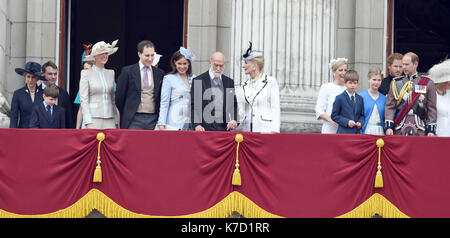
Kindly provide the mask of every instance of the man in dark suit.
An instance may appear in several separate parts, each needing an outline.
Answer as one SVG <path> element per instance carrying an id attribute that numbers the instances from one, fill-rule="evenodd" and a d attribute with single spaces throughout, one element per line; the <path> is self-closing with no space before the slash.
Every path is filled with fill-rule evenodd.
<path id="1" fill-rule="evenodd" d="M 332 114 L 331 113 L 332 120 L 339 124 L 337 134 L 359 134 L 361 129 L 364 124 L 365 120 L 364 109 L 364 105 L 363 98 L 355 92 L 356 88 L 358 85 L 359 77 L 356 71 L 352 70 L 348 70 L 344 77 L 346 88 L 347 88 L 343 93 L 337 96 L 333 105 Z"/>
<path id="2" fill-rule="evenodd" d="M 139 129 L 154 130 L 158 119 L 160 106 L 161 88 L 164 75 L 164 71 L 158 68 L 152 66 L 155 55 L 155 45 L 150 41 L 144 40 L 137 45 L 138 50 L 139 62 L 135 64 L 124 67 L 118 79 L 115 96 L 116 105 L 120 113 L 120 128 L 125 129 Z"/>
<path id="3" fill-rule="evenodd" d="M 66 126 L 65 119 L 65 115 L 64 108 L 56 105 L 57 100 L 59 95 L 59 88 L 55 84 L 51 84 L 45 88 L 43 93 L 43 97 L 44 101 L 38 105 L 34 106 L 31 117 L 30 122 L 30 128 L 60 129 L 65 128 Z"/>
<path id="4" fill-rule="evenodd" d="M 59 92 L 59 96 L 57 98 L 57 105 L 62 107 L 63 109 L 64 107 L 65 115 L 65 124 L 64 128 L 71 129 L 71 128 L 75 128 L 74 122 L 72 102 L 71 101 L 69 95 L 65 89 L 58 87 Z M 46 81 L 43 82 L 42 87 L 45 90 L 46 87 L 52 84 L 56 84 L 57 78 L 58 68 L 55 63 L 51 62 L 53 61 L 49 61 L 45 63 L 44 63 L 42 67 L 43 76 L 45 77 Z"/>
<path id="5" fill-rule="evenodd" d="M 208 71 L 193 79 L 191 90 L 191 122 L 195 131 L 228 131 L 236 129 L 238 125 L 237 120 L 237 102 L 235 94 L 234 81 L 230 78 L 222 74 L 225 63 L 225 57 L 221 52 L 217 52 L 212 55 L 210 62 L 210 68 Z"/>

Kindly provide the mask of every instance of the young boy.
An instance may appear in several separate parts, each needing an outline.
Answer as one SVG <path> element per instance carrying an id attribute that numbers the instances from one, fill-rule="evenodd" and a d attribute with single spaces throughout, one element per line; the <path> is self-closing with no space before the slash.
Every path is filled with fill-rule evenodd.
<path id="1" fill-rule="evenodd" d="M 40 104 L 35 106 L 33 109 L 30 121 L 30 128 L 39 128 L 56 129 L 65 128 L 65 113 L 63 108 L 59 106 L 55 105 L 59 94 L 59 89 L 54 83 L 44 88 L 43 97 L 44 101 Z"/>
<path id="2" fill-rule="evenodd" d="M 348 70 L 344 77 L 346 89 L 343 93 L 337 96 L 333 105 L 332 114 L 332 120 L 339 124 L 337 134 L 359 134 L 361 129 L 364 124 L 365 119 L 364 112 L 364 107 L 363 98 L 355 92 L 358 85 L 359 77 L 357 72 L 353 70 Z"/>

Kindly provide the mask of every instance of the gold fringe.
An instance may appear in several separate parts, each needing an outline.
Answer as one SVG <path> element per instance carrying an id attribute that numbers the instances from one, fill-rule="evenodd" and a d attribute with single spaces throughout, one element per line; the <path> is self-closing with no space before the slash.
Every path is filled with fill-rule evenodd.
<path id="1" fill-rule="evenodd" d="M 265 211 L 245 196 L 238 192 L 232 192 L 220 202 L 208 209 L 204 211 L 188 215 L 176 216 L 154 216 L 134 213 L 125 209 L 110 199 L 99 190 L 93 189 L 77 202 L 71 206 L 53 213 L 38 215 L 23 215 L 11 213 L 0 209 L 0 218 L 82 218 L 87 216 L 94 208 L 104 215 L 109 218 L 225 218 L 230 217 L 233 212 L 238 212 L 246 218 L 281 218 L 283 217 Z M 372 218 L 376 213 L 384 218 L 409 218 L 383 196 L 377 193 L 366 201 L 351 211 L 336 218 Z"/>
<path id="2" fill-rule="evenodd" d="M 372 218 L 376 213 L 384 218 L 410 218 L 403 213 L 394 205 L 390 202 L 383 196 L 377 193 L 372 195 L 369 199 L 351 211 L 345 214 L 338 217 L 339 218 Z"/>
<path id="3" fill-rule="evenodd" d="M 245 196 L 238 192 L 233 192 L 231 193 L 221 201 L 212 207 L 204 211 L 188 215 L 176 216 L 153 216 L 134 213 L 125 209 L 113 201 L 100 191 L 96 189 L 92 189 L 83 197 L 77 202 L 71 206 L 53 213 L 38 215 L 22 215 L 10 213 L 0 209 L 0 218 L 82 218 L 87 216 L 94 208 L 104 215 L 109 218 L 227 218 L 235 211 L 247 218 L 281 218 L 281 217 L 270 213 L 262 209 Z"/>
<path id="4" fill-rule="evenodd" d="M 77 202 L 71 206 L 53 213 L 38 215 L 22 215 L 11 213 L 0 209 L 0 218 L 79 218 L 86 217 L 94 208 L 104 215 L 109 218 L 228 218 L 233 212 L 237 212 L 247 218 L 281 218 L 283 217 L 265 211 L 245 196 L 236 191 L 231 193 L 221 201 L 212 207 L 204 211 L 192 214 L 179 216 L 154 216 L 135 213 L 125 209 L 113 201 L 100 191 L 96 189 L 92 189 L 83 197 Z M 376 193 L 366 201 L 351 211 L 337 218 L 370 218 L 377 214 L 385 218 L 409 218 L 384 197 L 380 194 Z"/>

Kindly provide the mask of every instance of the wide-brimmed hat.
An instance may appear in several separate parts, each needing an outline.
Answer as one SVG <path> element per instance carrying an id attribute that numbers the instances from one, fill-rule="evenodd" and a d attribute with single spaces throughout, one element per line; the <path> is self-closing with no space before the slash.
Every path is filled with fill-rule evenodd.
<path id="1" fill-rule="evenodd" d="M 429 76 L 433 81 L 436 84 L 440 83 L 449 82 L 450 80 L 450 59 L 435 65 L 429 70 Z"/>
<path id="2" fill-rule="evenodd" d="M 92 50 L 90 54 L 84 58 L 84 61 L 94 61 L 94 56 L 106 53 L 108 53 L 108 55 L 111 55 L 115 53 L 118 49 L 118 47 L 116 47 L 118 40 L 116 40 L 110 44 L 109 44 L 103 41 L 97 42 L 92 48 Z"/>
<path id="3" fill-rule="evenodd" d="M 24 76 L 24 73 L 27 73 L 38 77 L 38 80 L 41 80 L 46 81 L 46 80 L 41 71 L 41 66 L 39 63 L 30 61 L 31 62 L 27 62 L 25 67 L 24 69 L 20 68 L 15 68 L 15 72 L 20 75 Z"/>

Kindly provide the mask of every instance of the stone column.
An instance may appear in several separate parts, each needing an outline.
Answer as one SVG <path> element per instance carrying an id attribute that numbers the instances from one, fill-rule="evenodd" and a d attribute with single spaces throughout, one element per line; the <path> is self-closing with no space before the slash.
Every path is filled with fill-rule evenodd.
<path id="1" fill-rule="evenodd" d="M 196 56 L 196 62 L 193 63 L 193 72 L 198 75 L 209 69 L 209 63 L 210 57 L 214 52 L 219 51 L 223 52 L 226 58 L 226 65 L 224 73 L 229 75 L 230 69 L 229 67 L 231 48 L 230 42 L 232 33 L 231 24 L 231 8 L 229 0 L 189 0 L 188 19 L 188 46 Z"/>
<path id="2" fill-rule="evenodd" d="M 6 64 L 4 73 L 5 77 L 5 97 L 11 102 L 13 92 L 24 85 L 24 79 L 15 73 L 14 69 L 18 67 L 24 67 L 26 59 L 26 24 L 27 0 L 6 0 L 6 24 L 6 38 L 4 62 Z"/>
<path id="3" fill-rule="evenodd" d="M 0 39 L 0 75 L 2 76 L 0 80 L 0 92 L 4 93 L 9 102 L 11 101 L 13 92 L 17 89 L 24 86 L 24 81 L 23 77 L 15 73 L 14 69 L 19 67 L 24 68 L 27 61 L 35 61 L 41 64 L 49 60 L 55 60 L 56 34 L 57 31 L 56 26 L 57 4 L 57 0 L 1 0 L 0 9 L 0 26 L 1 30 Z"/>
<path id="4" fill-rule="evenodd" d="M 379 67 L 383 72 L 384 68 L 383 64 L 384 40 L 384 20 L 386 16 L 384 16 L 385 1 L 375 0 L 338 0 L 338 15 L 337 42 L 338 46 L 336 52 L 337 57 L 345 57 L 349 59 L 349 68 L 354 69 L 360 74 L 360 83 L 357 91 L 362 91 L 368 89 L 368 82 L 366 77 L 369 69 L 373 67 Z"/>

